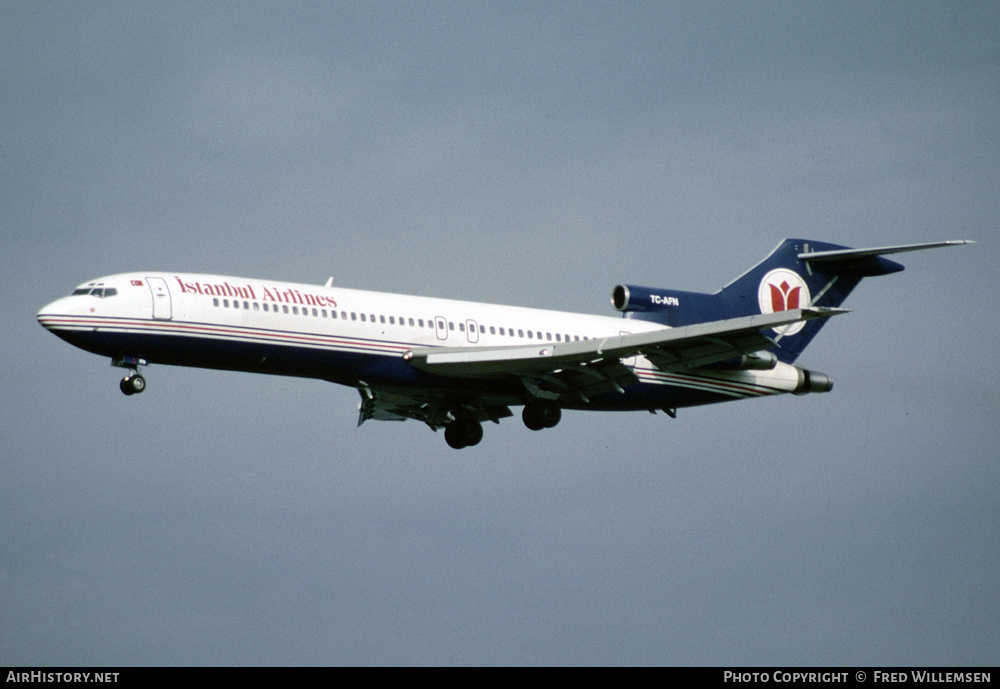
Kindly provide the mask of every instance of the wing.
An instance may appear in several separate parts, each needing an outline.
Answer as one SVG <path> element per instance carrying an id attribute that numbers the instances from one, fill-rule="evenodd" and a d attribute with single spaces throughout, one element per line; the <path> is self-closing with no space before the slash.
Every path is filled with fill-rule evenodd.
<path id="1" fill-rule="evenodd" d="M 611 390 L 623 391 L 624 387 L 639 381 L 632 369 L 624 364 L 622 360 L 638 355 L 644 356 L 658 368 L 665 371 L 689 370 L 775 347 L 776 343 L 760 331 L 806 320 L 829 317 L 847 311 L 814 307 L 723 320 L 675 328 L 567 343 L 549 343 L 530 346 L 455 348 L 416 348 L 406 353 L 403 358 L 416 368 L 442 376 L 479 379 L 517 376 L 533 396 L 545 399 L 557 399 L 570 392 L 586 401 L 590 395 Z"/>

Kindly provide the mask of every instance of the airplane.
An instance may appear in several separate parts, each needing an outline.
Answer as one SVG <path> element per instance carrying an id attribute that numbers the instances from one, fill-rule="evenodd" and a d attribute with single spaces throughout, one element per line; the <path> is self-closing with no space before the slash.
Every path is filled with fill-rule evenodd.
<path id="1" fill-rule="evenodd" d="M 38 322 L 61 339 L 130 371 L 120 382 L 120 391 L 131 396 L 147 389 L 140 368 L 154 363 L 321 379 L 358 389 L 360 397 L 358 426 L 369 420 L 420 420 L 435 431 L 443 428 L 447 445 L 456 449 L 477 445 L 483 437 L 483 423 L 513 416 L 510 406 L 523 406 L 522 421 L 532 431 L 556 426 L 564 410 L 661 411 L 674 418 L 679 408 L 787 393 L 800 394 L 828 392 L 834 384 L 825 374 L 796 365 L 797 358 L 830 317 L 847 312 L 839 307 L 863 278 L 890 274 L 904 269 L 884 255 L 972 243 L 961 240 L 860 249 L 802 239 L 785 239 L 762 261 L 714 294 L 622 284 L 613 288 L 611 303 L 620 316 L 601 316 L 347 289 L 333 286 L 331 277 L 324 286 L 181 272 L 138 272 L 113 275 L 88 282 L 38 311 Z"/>

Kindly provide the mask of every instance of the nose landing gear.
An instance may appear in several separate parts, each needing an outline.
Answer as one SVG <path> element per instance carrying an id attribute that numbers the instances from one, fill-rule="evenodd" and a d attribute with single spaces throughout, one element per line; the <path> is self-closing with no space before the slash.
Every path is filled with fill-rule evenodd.
<path id="1" fill-rule="evenodd" d="M 146 380 L 138 371 L 138 366 L 147 366 L 148 362 L 143 359 L 135 357 L 119 357 L 112 360 L 112 366 L 129 369 L 131 373 L 120 381 L 120 389 L 124 394 L 129 396 L 143 392 L 146 388 Z"/>
<path id="2" fill-rule="evenodd" d="M 136 373 L 136 374 L 123 378 L 120 382 L 120 390 L 126 395 L 131 395 L 140 393 L 144 391 L 146 387 L 146 382 L 144 378 L 141 374 Z"/>

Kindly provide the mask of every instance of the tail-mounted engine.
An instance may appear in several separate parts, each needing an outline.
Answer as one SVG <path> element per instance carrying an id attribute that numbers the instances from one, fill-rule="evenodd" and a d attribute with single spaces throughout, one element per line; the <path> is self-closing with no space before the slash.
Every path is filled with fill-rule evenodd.
<path id="1" fill-rule="evenodd" d="M 674 290 L 667 290 L 630 285 L 619 285 L 613 288 L 611 301 L 614 308 L 622 313 L 633 312 L 656 311 L 663 309 L 680 305 L 679 293 Z"/>
<path id="2" fill-rule="evenodd" d="M 810 393 L 829 392 L 833 387 L 833 383 L 827 375 L 816 371 L 812 371 L 795 366 L 799 376 L 799 382 L 792 394 L 801 395 Z"/>
<path id="3" fill-rule="evenodd" d="M 623 284 L 615 287 L 612 291 L 611 303 L 616 310 L 625 314 L 626 319 L 634 317 L 643 320 L 650 320 L 675 327 L 725 318 L 727 314 L 721 312 L 719 303 L 715 295 Z"/>

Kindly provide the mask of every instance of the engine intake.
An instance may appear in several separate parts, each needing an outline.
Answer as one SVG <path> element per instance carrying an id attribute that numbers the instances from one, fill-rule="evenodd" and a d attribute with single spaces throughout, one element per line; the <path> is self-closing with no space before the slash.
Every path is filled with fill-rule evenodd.
<path id="1" fill-rule="evenodd" d="M 624 284 L 613 287 L 611 302 L 616 311 L 627 312 L 660 311 L 668 308 L 681 306 L 684 297 L 700 297 L 704 295 L 680 291 Z"/>

